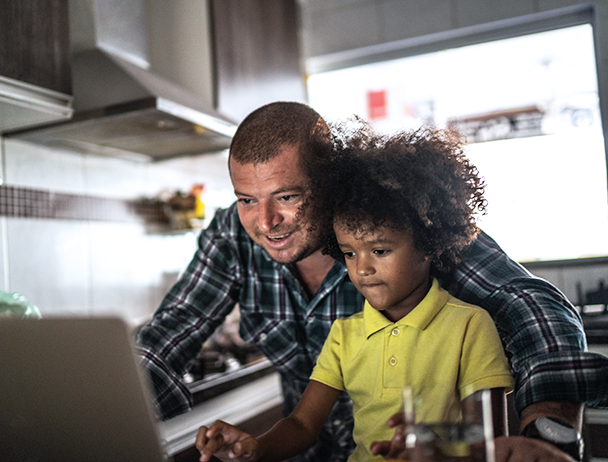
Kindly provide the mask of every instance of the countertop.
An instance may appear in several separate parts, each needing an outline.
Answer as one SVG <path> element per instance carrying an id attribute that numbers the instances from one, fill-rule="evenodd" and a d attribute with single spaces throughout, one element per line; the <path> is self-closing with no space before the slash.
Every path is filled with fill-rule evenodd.
<path id="1" fill-rule="evenodd" d="M 196 434 L 200 425 L 208 425 L 219 419 L 237 425 L 270 409 L 282 403 L 282 394 L 279 374 L 273 370 L 270 361 L 266 360 L 260 363 L 242 368 L 229 374 L 220 375 L 200 382 L 188 384 L 195 398 L 195 405 L 191 411 L 163 422 L 159 422 L 159 433 L 166 452 L 170 457 L 193 446 Z"/>

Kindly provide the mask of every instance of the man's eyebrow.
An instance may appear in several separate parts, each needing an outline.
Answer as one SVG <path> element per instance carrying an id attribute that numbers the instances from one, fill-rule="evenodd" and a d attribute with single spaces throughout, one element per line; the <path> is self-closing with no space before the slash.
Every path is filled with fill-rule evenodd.
<path id="1" fill-rule="evenodd" d="M 287 193 L 291 194 L 296 193 L 302 193 L 307 189 L 304 187 L 296 186 L 298 187 L 282 188 L 271 192 L 270 195 L 278 195 Z M 236 189 L 234 189 L 234 194 L 237 195 L 245 196 L 249 197 L 253 197 L 254 196 L 249 194 L 243 193 L 241 192 Z"/>
<path id="2" fill-rule="evenodd" d="M 283 188 L 280 189 L 270 194 L 275 195 L 289 193 L 299 193 L 304 192 L 306 188 L 298 186 L 299 187 Z"/>

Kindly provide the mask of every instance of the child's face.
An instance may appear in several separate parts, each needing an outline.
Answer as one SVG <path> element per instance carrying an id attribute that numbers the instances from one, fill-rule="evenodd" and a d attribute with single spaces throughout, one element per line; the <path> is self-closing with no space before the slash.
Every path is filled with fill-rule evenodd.
<path id="1" fill-rule="evenodd" d="M 430 287 L 430 261 L 425 254 L 414 246 L 413 238 L 409 233 L 401 232 L 385 226 L 363 233 L 352 233 L 340 224 L 334 224 L 334 229 L 339 246 L 344 256 L 349 276 L 355 286 L 375 309 L 382 311 L 387 318 L 393 321 L 400 319 L 412 310 L 426 295 Z"/>

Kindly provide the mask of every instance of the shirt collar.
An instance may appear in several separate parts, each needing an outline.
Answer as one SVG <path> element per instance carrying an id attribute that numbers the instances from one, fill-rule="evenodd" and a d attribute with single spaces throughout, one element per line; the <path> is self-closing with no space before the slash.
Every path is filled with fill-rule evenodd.
<path id="1" fill-rule="evenodd" d="M 433 279 L 431 287 L 424 299 L 409 313 L 406 316 L 394 323 L 387 318 L 379 311 L 373 308 L 366 299 L 364 309 L 364 321 L 366 336 L 368 337 L 388 326 L 410 326 L 423 331 L 446 303 L 448 299 L 449 295 L 446 291 L 440 288 L 437 280 Z"/>

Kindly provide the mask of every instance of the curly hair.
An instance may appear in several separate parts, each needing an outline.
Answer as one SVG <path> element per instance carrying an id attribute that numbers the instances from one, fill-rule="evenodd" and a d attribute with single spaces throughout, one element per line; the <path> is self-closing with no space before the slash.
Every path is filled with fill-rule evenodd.
<path id="1" fill-rule="evenodd" d="M 327 241 L 323 252 L 343 261 L 331 224 L 336 223 L 354 233 L 367 233 L 383 225 L 412 234 L 415 246 L 431 259 L 433 275 L 448 271 L 460 261 L 460 255 L 474 239 L 479 231 L 474 214 L 485 212 L 484 183 L 475 166 L 471 164 L 464 154 L 464 138 L 456 131 L 425 127 L 412 131 L 405 131 L 392 135 L 384 135 L 374 132 L 370 125 L 359 119 L 351 119 L 333 128 L 334 150 L 327 159 L 309 165 L 316 206 L 316 218 L 327 230 Z"/>

